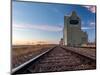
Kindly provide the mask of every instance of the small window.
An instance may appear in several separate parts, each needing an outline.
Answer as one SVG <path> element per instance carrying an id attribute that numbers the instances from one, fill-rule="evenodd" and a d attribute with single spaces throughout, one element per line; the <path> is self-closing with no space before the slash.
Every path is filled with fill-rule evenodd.
<path id="1" fill-rule="evenodd" d="M 77 20 L 70 20 L 70 24 L 71 24 L 75 25 L 79 23 L 79 21 Z"/>

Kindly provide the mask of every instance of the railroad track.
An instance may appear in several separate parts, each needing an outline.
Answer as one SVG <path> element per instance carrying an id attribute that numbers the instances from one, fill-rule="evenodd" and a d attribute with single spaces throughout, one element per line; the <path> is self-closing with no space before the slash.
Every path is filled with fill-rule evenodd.
<path id="1" fill-rule="evenodd" d="M 56 47 L 52 47 L 54 48 L 50 49 L 43 53 L 39 55 L 27 62 L 16 68 L 12 69 L 12 74 L 20 74 L 35 73 L 47 72 L 51 72 L 66 71 L 81 70 L 95 69 L 96 67 L 96 61 L 93 59 L 89 58 L 85 56 L 74 52 L 58 46 Z"/>

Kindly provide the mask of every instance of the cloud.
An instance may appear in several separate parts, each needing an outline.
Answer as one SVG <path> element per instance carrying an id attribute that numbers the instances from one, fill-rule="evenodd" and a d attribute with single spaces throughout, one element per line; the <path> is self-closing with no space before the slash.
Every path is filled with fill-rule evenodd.
<path id="1" fill-rule="evenodd" d="M 90 22 L 90 26 L 93 27 L 95 26 L 95 22 Z"/>
<path id="2" fill-rule="evenodd" d="M 82 6 L 86 8 L 93 13 L 97 12 L 96 11 L 96 7 L 94 6 Z"/>
<path id="3" fill-rule="evenodd" d="M 80 29 L 87 30 L 95 29 L 95 27 L 83 27 Z"/>
<path id="4" fill-rule="evenodd" d="M 19 29 L 35 29 L 40 30 L 49 31 L 56 32 L 64 30 L 63 29 L 63 27 L 58 25 L 37 25 L 25 24 L 13 24 L 14 27 L 12 28 Z"/>
<path id="5" fill-rule="evenodd" d="M 88 23 L 82 22 L 83 27 L 81 29 L 85 30 L 94 29 L 95 29 L 95 22 L 91 21 L 92 22 L 88 21 Z M 86 25 L 87 25 L 87 26 L 86 27 Z M 85 27 L 84 28 L 84 26 L 85 26 Z"/>

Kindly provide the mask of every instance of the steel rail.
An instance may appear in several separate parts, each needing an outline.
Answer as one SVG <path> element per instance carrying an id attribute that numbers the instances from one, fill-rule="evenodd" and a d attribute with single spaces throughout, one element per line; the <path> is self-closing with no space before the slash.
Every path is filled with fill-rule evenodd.
<path id="1" fill-rule="evenodd" d="M 90 57 L 80 53 L 73 51 L 70 49 L 66 49 L 68 48 L 60 47 L 66 50 L 67 51 L 69 51 L 75 54 L 77 54 L 81 56 L 91 60 L 96 61 L 96 59 L 92 58 L 90 58 Z"/>
<path id="2" fill-rule="evenodd" d="M 55 47 L 48 49 L 44 52 L 31 59 L 23 64 L 13 69 L 12 70 L 12 74 L 19 74 L 32 73 L 32 71 L 28 68 L 31 66 L 40 59 L 42 58 L 40 57 L 42 57 L 46 54 L 55 49 L 57 46 L 56 45 Z M 86 58 L 86 60 L 91 60 L 88 62 L 92 62 L 90 64 L 93 62 L 94 63 L 96 63 L 96 60 L 88 57 L 84 55 L 73 51 L 69 49 L 63 48 L 65 47 L 60 46 L 61 48 L 67 52 L 67 51 L 80 56 L 81 57 Z M 83 61 L 85 61 L 84 59 Z"/>
<path id="3" fill-rule="evenodd" d="M 47 53 L 57 47 L 55 45 L 55 47 L 48 49 L 44 52 L 36 56 L 28 61 L 27 61 L 19 66 L 11 70 L 13 71 L 11 73 L 13 74 L 24 67 L 30 63 L 34 61 L 40 57 Z"/>

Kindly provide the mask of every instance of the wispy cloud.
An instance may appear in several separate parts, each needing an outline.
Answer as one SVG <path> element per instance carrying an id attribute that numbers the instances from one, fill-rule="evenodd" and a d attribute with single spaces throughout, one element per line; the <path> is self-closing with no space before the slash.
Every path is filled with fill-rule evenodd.
<path id="1" fill-rule="evenodd" d="M 95 22 L 90 22 L 90 26 L 93 27 L 95 26 Z"/>
<path id="2" fill-rule="evenodd" d="M 82 6 L 86 8 L 93 13 L 97 12 L 96 11 L 96 7 L 94 6 Z"/>
<path id="3" fill-rule="evenodd" d="M 87 30 L 95 29 L 95 27 L 83 27 L 80 29 Z"/>
<path id="4" fill-rule="evenodd" d="M 50 31 L 55 32 L 62 31 L 63 27 L 58 25 L 37 25 L 25 24 L 13 24 L 14 28 L 17 29 L 35 29 L 39 30 Z"/>
<path id="5" fill-rule="evenodd" d="M 88 26 L 84 26 L 80 29 L 86 30 L 95 29 L 95 22 L 91 21 L 92 22 L 89 21 L 88 23 L 82 22 L 82 25 L 86 25 Z"/>

